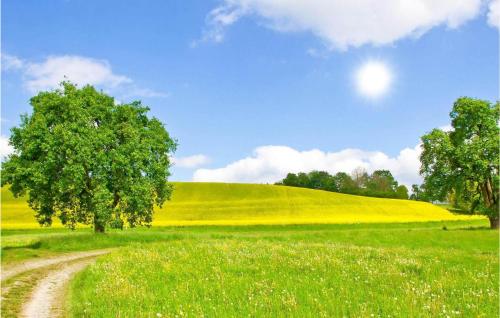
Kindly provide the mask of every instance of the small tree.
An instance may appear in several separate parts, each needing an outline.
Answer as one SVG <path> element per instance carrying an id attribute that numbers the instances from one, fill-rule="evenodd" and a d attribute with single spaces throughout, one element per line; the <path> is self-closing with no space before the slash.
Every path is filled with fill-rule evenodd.
<path id="1" fill-rule="evenodd" d="M 172 190 L 167 181 L 170 163 L 169 156 L 177 146 L 159 120 L 147 117 L 148 108 L 137 102 L 129 104 L 116 104 L 113 98 L 88 86 L 78 89 L 75 85 L 66 82 L 56 91 L 40 93 L 30 100 L 33 110 L 32 115 L 22 115 L 20 126 L 12 129 L 10 141 L 15 151 L 2 166 L 2 184 L 11 184 L 10 189 L 16 197 L 28 193 L 28 203 L 36 212 L 36 218 L 41 225 L 51 225 L 53 217 L 58 217 L 68 228 L 74 228 L 77 223 L 93 224 L 95 232 L 104 232 L 106 226 L 122 228 L 125 221 L 131 226 L 151 224 L 154 205 L 162 205 L 170 196 Z"/>
<path id="2" fill-rule="evenodd" d="M 365 187 L 369 179 L 369 176 L 366 170 L 362 167 L 357 167 L 352 171 L 351 176 L 351 177 L 355 184 L 357 188 L 361 189 Z"/>
<path id="3" fill-rule="evenodd" d="M 386 170 L 375 170 L 372 174 L 367 182 L 367 187 L 369 190 L 381 192 L 395 192 L 398 185 L 398 183 L 395 179 L 390 171 Z"/>
<path id="4" fill-rule="evenodd" d="M 334 188 L 334 184 L 333 180 L 331 176 L 328 172 L 324 171 L 313 171 L 308 173 L 309 179 L 309 187 L 315 189 L 329 190 L 330 191 Z"/>
<path id="5" fill-rule="evenodd" d="M 493 104 L 487 101 L 463 97 L 456 101 L 450 114 L 453 129 L 449 133 L 439 129 L 435 129 L 422 137 L 421 173 L 424 177 L 424 185 L 430 200 L 444 200 L 448 194 L 453 193 L 457 202 L 468 202 L 470 212 L 486 215 L 490 221 L 491 228 L 498 228 L 499 222 L 499 136 L 500 130 L 499 125 L 500 103 Z"/>
<path id="6" fill-rule="evenodd" d="M 297 186 L 307 188 L 311 187 L 310 186 L 310 181 L 308 173 L 300 172 L 297 174 Z"/>
<path id="7" fill-rule="evenodd" d="M 339 192 L 344 193 L 354 193 L 359 189 L 357 189 L 355 184 L 351 177 L 347 173 L 343 172 L 338 172 L 333 178 L 334 183 L 336 188 Z"/>
<path id="8" fill-rule="evenodd" d="M 410 200 L 415 200 L 417 201 L 421 200 L 421 191 L 419 185 L 415 184 L 412 184 L 412 194 L 410 196 Z"/>
<path id="9" fill-rule="evenodd" d="M 431 200 L 427 194 L 427 192 L 425 188 L 425 184 L 420 185 L 414 184 L 412 186 L 412 195 L 411 193 L 410 198 L 411 200 L 422 201 L 427 201 L 427 202 Z"/>
<path id="10" fill-rule="evenodd" d="M 408 199 L 408 190 L 406 186 L 404 185 L 399 185 L 396 190 L 396 197 L 400 199 Z"/>
<path id="11" fill-rule="evenodd" d="M 299 184 L 297 175 L 293 173 L 288 173 L 286 177 L 280 182 L 275 183 L 277 184 L 281 184 L 283 185 L 297 187 Z"/>

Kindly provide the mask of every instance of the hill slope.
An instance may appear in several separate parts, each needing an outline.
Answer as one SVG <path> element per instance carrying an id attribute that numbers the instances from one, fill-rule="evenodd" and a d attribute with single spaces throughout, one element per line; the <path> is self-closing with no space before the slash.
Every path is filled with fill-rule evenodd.
<path id="1" fill-rule="evenodd" d="M 454 215 L 446 210 L 428 203 L 404 200 L 372 198 L 308 189 L 269 185 L 255 184 L 201 183 L 180 183 L 174 183 L 175 188 L 172 200 L 156 211 L 153 225 L 183 225 L 222 224 L 228 225 L 261 224 L 337 223 L 400 222 L 409 222 L 470 219 L 470 217 Z M 38 226 L 33 216 L 34 212 L 29 208 L 23 198 L 15 199 L 5 186 L 2 190 L 2 228 L 30 228 Z"/>

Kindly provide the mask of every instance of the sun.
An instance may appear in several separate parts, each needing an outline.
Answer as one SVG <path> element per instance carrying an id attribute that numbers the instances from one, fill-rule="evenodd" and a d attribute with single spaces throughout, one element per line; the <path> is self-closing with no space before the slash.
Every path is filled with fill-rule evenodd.
<path id="1" fill-rule="evenodd" d="M 390 87 L 392 80 L 392 75 L 390 70 L 388 66 L 382 62 L 376 61 L 365 62 L 357 71 L 356 74 L 356 83 L 358 92 L 362 95 L 366 97 L 373 98 L 378 98 L 386 94 Z"/>

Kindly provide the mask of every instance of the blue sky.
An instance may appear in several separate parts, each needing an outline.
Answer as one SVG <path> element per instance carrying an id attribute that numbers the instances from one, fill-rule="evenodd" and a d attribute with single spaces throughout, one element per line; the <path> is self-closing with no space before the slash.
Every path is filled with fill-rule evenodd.
<path id="1" fill-rule="evenodd" d="M 431 129 L 449 124 L 448 114 L 456 97 L 468 96 L 497 101 L 499 91 L 498 32 L 500 1 L 461 0 L 457 1 L 439 1 L 415 0 L 412 6 L 405 7 L 392 0 L 385 1 L 359 0 L 364 5 L 350 6 L 344 1 L 295 1 L 288 3 L 274 0 L 226 1 L 26 1 L 4 0 L 2 4 L 2 139 L 9 136 L 10 128 L 18 124 L 20 113 L 30 112 L 29 98 L 38 91 L 52 88 L 64 75 L 78 84 L 91 83 L 124 102 L 139 99 L 151 108 L 151 113 L 165 123 L 168 130 L 179 142 L 173 173 L 173 180 L 264 182 L 274 182 L 288 171 L 324 170 L 349 172 L 358 165 L 370 170 L 389 168 L 404 184 L 418 182 L 419 137 Z M 374 61 L 383 67 L 390 79 L 378 97 L 364 96 L 358 89 L 359 70 Z M 374 85 L 380 84 L 379 73 L 375 73 Z M 2 140 L 2 154 L 10 151 Z"/>

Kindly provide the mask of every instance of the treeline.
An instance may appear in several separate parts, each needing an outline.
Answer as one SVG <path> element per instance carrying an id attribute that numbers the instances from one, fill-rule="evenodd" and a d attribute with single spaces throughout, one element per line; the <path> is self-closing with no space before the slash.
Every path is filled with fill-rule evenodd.
<path id="1" fill-rule="evenodd" d="M 408 190 L 406 186 L 398 184 L 397 180 L 393 176 L 389 170 L 375 170 L 372 174 L 368 174 L 363 168 L 357 168 L 350 174 L 343 172 L 332 175 L 324 171 L 314 171 L 307 173 L 288 173 L 283 180 L 276 183 L 278 185 L 282 185 L 322 190 L 350 194 L 374 197 L 389 198 L 408 199 Z"/>

